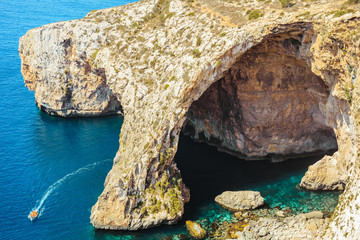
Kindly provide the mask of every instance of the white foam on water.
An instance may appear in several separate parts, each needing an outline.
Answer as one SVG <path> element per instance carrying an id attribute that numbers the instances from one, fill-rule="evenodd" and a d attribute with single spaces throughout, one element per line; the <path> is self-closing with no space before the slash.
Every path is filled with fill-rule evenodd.
<path id="1" fill-rule="evenodd" d="M 113 159 L 105 159 L 107 160 L 97 162 L 90 164 L 87 165 L 77 170 L 66 175 L 62 178 L 60 179 L 50 186 L 49 186 L 38 203 L 30 212 L 28 216 L 29 219 L 32 220 L 30 216 L 31 212 L 35 211 L 39 212 L 36 218 L 39 218 L 45 208 L 43 205 L 45 201 L 50 195 L 52 193 L 63 183 L 67 180 L 77 175 L 90 170 L 94 168 L 96 166 L 103 163 L 111 161 Z"/>

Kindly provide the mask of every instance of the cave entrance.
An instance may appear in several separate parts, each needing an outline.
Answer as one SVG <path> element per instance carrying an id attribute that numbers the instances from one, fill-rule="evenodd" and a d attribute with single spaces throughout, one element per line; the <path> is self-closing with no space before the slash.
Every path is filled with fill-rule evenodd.
<path id="1" fill-rule="evenodd" d="M 309 166 L 319 160 L 326 154 L 331 154 L 337 150 L 337 141 L 333 129 L 327 124 L 326 115 L 326 105 L 330 92 L 329 88 L 320 77 L 314 74 L 311 70 L 308 63 L 311 43 L 311 39 L 303 33 L 278 35 L 274 36 L 253 47 L 245 53 L 225 72 L 224 77 L 211 85 L 198 100 L 194 101 L 188 112 L 179 143 L 179 147 L 175 160 L 181 172 L 185 183 L 191 190 L 191 199 L 190 206 L 199 206 L 205 201 L 212 201 L 216 195 L 226 190 L 234 190 L 249 189 L 250 185 L 265 181 L 296 175 L 298 183 Z M 191 142 L 189 136 L 200 144 Z M 271 160 L 269 161 L 243 161 L 248 160 Z M 183 149 L 191 154 L 186 156 Z M 335 199 L 333 208 L 337 205 Z M 209 145 L 216 147 L 211 149 Z"/>
<path id="2" fill-rule="evenodd" d="M 186 186 L 189 187 L 191 195 L 190 202 L 186 204 L 183 219 L 213 219 L 220 222 L 228 219 L 231 214 L 228 210 L 224 209 L 215 203 L 215 197 L 225 191 L 253 190 L 259 191 L 264 198 L 269 207 L 280 207 L 292 209 L 295 213 L 319 210 L 326 212 L 332 212 L 336 206 L 340 192 L 336 191 L 313 192 L 301 189 L 297 186 L 307 170 L 309 166 L 321 159 L 324 155 L 313 156 L 304 158 L 292 159 L 285 161 L 273 163 L 267 160 L 249 161 L 242 159 L 224 152 L 218 151 L 216 147 L 203 143 L 195 142 L 191 137 L 181 133 L 177 152 L 174 159 L 181 174 L 183 180 Z"/>
<path id="3" fill-rule="evenodd" d="M 305 41 L 303 34 L 294 35 L 281 35 L 270 38 L 249 50 L 237 60 L 225 74 L 223 78 L 212 84 L 197 101 L 193 102 L 187 114 L 187 119 L 182 131 L 198 141 L 207 143 L 216 147 L 221 150 L 248 160 L 269 159 L 274 162 L 280 161 L 290 158 L 297 158 L 312 155 L 324 154 L 337 150 L 337 142 L 333 129 L 327 125 L 326 114 L 326 105 L 329 95 L 329 90 L 322 79 L 313 73 L 307 63 L 309 57 L 311 41 Z"/>

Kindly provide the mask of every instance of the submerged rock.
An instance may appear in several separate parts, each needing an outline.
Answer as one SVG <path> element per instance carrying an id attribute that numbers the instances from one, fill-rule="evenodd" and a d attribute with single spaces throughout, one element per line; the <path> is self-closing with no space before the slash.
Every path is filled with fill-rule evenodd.
<path id="1" fill-rule="evenodd" d="M 187 220 L 189 221 L 186 221 L 186 226 L 189 232 L 189 233 L 193 238 L 198 239 L 204 239 L 207 235 L 206 231 L 197 223 L 192 221 Z"/>
<path id="2" fill-rule="evenodd" d="M 230 210 L 237 211 L 247 209 L 254 209 L 264 204 L 264 199 L 260 194 L 260 192 L 254 191 L 226 191 L 221 194 L 217 196 L 216 195 L 215 201 L 221 206 Z"/>

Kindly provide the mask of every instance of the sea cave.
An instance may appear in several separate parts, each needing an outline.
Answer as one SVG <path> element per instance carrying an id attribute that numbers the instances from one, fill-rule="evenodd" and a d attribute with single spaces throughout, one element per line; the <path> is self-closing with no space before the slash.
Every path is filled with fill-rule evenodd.
<path id="1" fill-rule="evenodd" d="M 322 154 L 332 153 L 337 150 L 337 141 L 333 130 L 327 120 L 326 106 L 330 92 L 330 87 L 318 76 L 312 72 L 305 56 L 311 45 L 311 39 L 308 34 L 299 33 L 295 36 L 283 35 L 274 36 L 253 47 L 243 55 L 225 72 L 224 77 L 211 85 L 197 101 L 193 102 L 187 115 L 187 120 L 183 128 L 184 133 L 193 137 L 196 141 L 205 142 L 216 147 L 220 150 L 248 160 L 268 159 L 273 162 L 282 161 L 289 158 L 296 158 Z"/>

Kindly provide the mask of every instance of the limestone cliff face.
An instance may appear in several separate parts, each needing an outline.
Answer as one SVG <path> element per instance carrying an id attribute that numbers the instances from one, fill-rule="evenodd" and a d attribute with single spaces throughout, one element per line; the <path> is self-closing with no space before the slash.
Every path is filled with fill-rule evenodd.
<path id="1" fill-rule="evenodd" d="M 240 155 L 241 158 L 254 159 L 268 158 L 273 161 L 277 161 L 287 158 L 319 153 L 337 149 L 337 144 L 334 132 L 325 119 L 326 109 L 326 103 L 329 96 L 329 88 L 320 77 L 315 75 L 307 64 L 310 49 L 312 30 L 289 35 L 285 34 L 272 36 L 249 50 L 236 61 L 226 73 L 224 77 L 207 89 L 200 99 L 193 103 L 187 115 L 188 120 L 184 131 L 194 135 L 195 139 L 202 140 L 214 145 L 228 152 Z"/>
<path id="2" fill-rule="evenodd" d="M 116 95 L 108 86 L 104 68 L 94 66 L 91 62 L 92 60 L 84 53 L 83 48 L 89 47 L 81 38 L 86 36 L 86 26 L 75 28 L 76 23 L 70 22 L 49 25 L 45 28 L 37 28 L 36 30 L 30 31 L 20 39 L 19 53 L 22 60 L 22 65 L 21 70 L 24 77 L 26 87 L 35 92 L 36 103 L 40 109 L 52 115 L 56 115 L 65 117 L 86 116 L 96 116 L 110 114 L 121 114 L 121 105 Z"/>
<path id="3" fill-rule="evenodd" d="M 333 156 L 322 159 L 329 172 L 336 169 L 343 178 L 354 163 L 357 153 L 358 72 L 359 64 L 359 12 L 354 10 L 342 16 L 338 12 L 344 1 L 319 1 L 311 4 L 298 1 L 293 7 L 284 9 L 278 2 L 248 1 L 219 1 L 145 0 L 119 7 L 91 12 L 84 19 L 47 25 L 30 31 L 20 39 L 19 49 L 22 60 L 22 71 L 26 84 L 35 94 L 38 105 L 48 111 L 64 116 L 81 114 L 89 110 L 94 114 L 117 112 L 121 103 L 124 114 L 124 121 L 120 136 L 120 146 L 112 168 L 106 179 L 103 192 L 92 209 L 91 222 L 96 228 L 134 230 L 164 224 L 172 224 L 180 219 L 184 211 L 184 203 L 190 200 L 190 193 L 182 181 L 180 172 L 173 161 L 182 127 L 196 139 L 216 145 L 221 149 L 250 159 L 269 158 L 275 161 L 293 156 L 339 149 Z M 326 185 L 322 178 L 309 178 L 305 185 Z M 250 20 L 255 9 L 261 9 L 258 20 Z M 347 214 L 338 208 L 338 217 L 334 221 Z M 354 170 L 349 180 L 358 178 L 359 174 Z M 350 7 L 358 10 L 358 4 Z M 308 171 L 314 173 L 315 167 Z M 357 223 L 347 222 L 352 226 Z"/>

